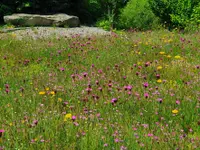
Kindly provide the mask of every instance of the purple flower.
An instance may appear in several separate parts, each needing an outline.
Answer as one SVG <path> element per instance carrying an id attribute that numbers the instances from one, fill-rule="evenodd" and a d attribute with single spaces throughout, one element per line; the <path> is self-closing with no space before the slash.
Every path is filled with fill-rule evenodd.
<path id="1" fill-rule="evenodd" d="M 8 89 L 5 90 L 7 94 L 11 91 Z"/>
<path id="2" fill-rule="evenodd" d="M 60 71 L 64 71 L 65 70 L 62 66 L 60 69 Z"/>
<path id="3" fill-rule="evenodd" d="M 148 82 L 146 82 L 142 85 L 146 88 L 149 86 Z"/>
<path id="4" fill-rule="evenodd" d="M 118 101 L 117 98 L 113 98 L 111 101 L 112 104 L 116 103 Z"/>
<path id="5" fill-rule="evenodd" d="M 147 98 L 149 97 L 149 94 L 148 93 L 144 93 L 144 97 Z"/>
<path id="6" fill-rule="evenodd" d="M 75 121 L 76 120 L 76 116 L 72 116 L 72 120 Z"/>
<path id="7" fill-rule="evenodd" d="M 83 75 L 85 77 L 87 77 L 88 73 L 84 72 Z"/>
<path id="8" fill-rule="evenodd" d="M 86 90 L 88 93 L 89 94 L 92 90 L 92 88 L 86 88 Z"/>
<path id="9" fill-rule="evenodd" d="M 114 140 L 116 144 L 117 143 L 121 141 L 117 138 Z"/>
<path id="10" fill-rule="evenodd" d="M 161 103 L 162 103 L 163 99 L 162 98 L 158 98 L 158 102 Z"/>
<path id="11" fill-rule="evenodd" d="M 0 133 L 4 133 L 6 131 L 4 129 L 0 129 Z"/>
<path id="12" fill-rule="evenodd" d="M 157 79 L 160 79 L 160 75 L 158 73 L 156 76 Z"/>
<path id="13" fill-rule="evenodd" d="M 38 123 L 38 120 L 34 120 L 33 123 L 35 125 L 39 124 Z"/>
<path id="14" fill-rule="evenodd" d="M 101 70 L 98 70 L 99 75 L 100 74 L 104 72 L 100 69 Z"/>
<path id="15" fill-rule="evenodd" d="M 150 64 L 150 62 L 146 62 L 145 65 L 145 67 L 148 67 Z"/>
<path id="16" fill-rule="evenodd" d="M 5 88 L 9 89 L 7 88 L 9 88 L 9 84 L 5 84 Z"/>
<path id="17" fill-rule="evenodd" d="M 130 85 L 126 86 L 124 86 L 124 89 L 127 90 L 131 91 L 132 90 L 132 86 Z"/>

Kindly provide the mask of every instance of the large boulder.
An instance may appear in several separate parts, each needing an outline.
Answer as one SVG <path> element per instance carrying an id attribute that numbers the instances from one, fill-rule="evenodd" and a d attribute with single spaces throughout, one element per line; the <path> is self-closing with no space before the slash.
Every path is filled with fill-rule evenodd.
<path id="1" fill-rule="evenodd" d="M 14 15 L 4 16 L 4 22 L 8 24 L 11 24 L 19 26 L 57 26 L 61 27 L 65 26 L 70 27 L 75 27 L 80 26 L 80 22 L 78 17 L 74 16 L 70 16 L 66 14 L 62 14 L 48 15 L 28 14 L 12 14 Z"/>

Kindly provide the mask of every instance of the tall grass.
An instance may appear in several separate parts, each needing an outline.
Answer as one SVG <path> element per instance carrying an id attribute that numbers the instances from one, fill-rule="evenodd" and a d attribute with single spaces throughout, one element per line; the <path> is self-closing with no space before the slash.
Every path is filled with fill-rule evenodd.
<path id="1" fill-rule="evenodd" d="M 127 33 L 121 36 L 113 34 L 113 36 L 81 38 L 77 36 L 73 38 L 57 38 L 34 40 L 29 39 L 25 40 L 17 40 L 16 37 L 6 36 L 0 36 L 0 111 L 0 139 L 1 137 L 0 149 L 18 149 L 23 150 L 42 149 L 46 150 L 53 149 L 79 149 L 83 150 L 122 149 L 197 149 L 200 147 L 200 122 L 199 118 L 200 112 L 199 106 L 200 92 L 200 77 L 199 79 L 200 68 L 199 33 L 184 35 L 166 31 L 159 31 L 153 32 L 150 31 L 146 32 L 141 32 Z"/>

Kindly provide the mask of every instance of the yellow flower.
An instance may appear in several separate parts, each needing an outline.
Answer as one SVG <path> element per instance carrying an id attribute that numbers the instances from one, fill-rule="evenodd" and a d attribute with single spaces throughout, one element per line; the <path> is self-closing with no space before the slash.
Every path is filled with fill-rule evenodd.
<path id="1" fill-rule="evenodd" d="M 165 52 L 160 52 L 161 55 L 165 54 Z"/>
<path id="2" fill-rule="evenodd" d="M 62 98 L 58 98 L 58 101 L 61 102 L 62 102 Z"/>
<path id="3" fill-rule="evenodd" d="M 171 55 L 167 55 L 167 58 L 171 58 Z"/>
<path id="4" fill-rule="evenodd" d="M 160 79 L 158 79 L 157 82 L 160 83 L 163 81 Z"/>
<path id="5" fill-rule="evenodd" d="M 55 92 L 53 91 L 50 92 L 51 95 L 55 95 Z"/>
<path id="6" fill-rule="evenodd" d="M 180 112 L 176 109 L 172 110 L 173 115 L 174 114 L 178 114 L 176 113 Z"/>
<path id="7" fill-rule="evenodd" d="M 43 95 L 47 93 L 45 91 L 41 91 L 40 93 L 39 91 L 39 95 Z"/>
<path id="8" fill-rule="evenodd" d="M 174 59 L 178 59 L 182 58 L 178 55 L 174 57 L 176 58 Z"/>
<path id="9" fill-rule="evenodd" d="M 157 70 L 161 70 L 162 68 L 162 66 L 158 66 L 157 69 Z"/>
<path id="10" fill-rule="evenodd" d="M 71 119 L 72 118 L 72 114 L 70 113 L 69 113 L 65 115 L 64 120 L 65 121 L 67 121 L 67 119 Z"/>
<path id="11" fill-rule="evenodd" d="M 49 87 L 46 87 L 45 90 L 48 91 L 49 91 Z"/>

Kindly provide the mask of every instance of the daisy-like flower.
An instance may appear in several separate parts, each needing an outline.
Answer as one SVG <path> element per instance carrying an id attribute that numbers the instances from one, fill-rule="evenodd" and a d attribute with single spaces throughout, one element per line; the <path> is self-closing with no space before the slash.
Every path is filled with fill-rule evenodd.
<path id="1" fill-rule="evenodd" d="M 161 70 L 162 68 L 162 66 L 158 66 L 157 69 L 157 70 Z"/>
<path id="2" fill-rule="evenodd" d="M 162 83 L 162 80 L 160 79 L 157 80 L 158 83 Z"/>
<path id="3" fill-rule="evenodd" d="M 173 115 L 174 114 L 178 114 L 176 113 L 180 112 L 176 109 L 172 110 Z"/>
<path id="4" fill-rule="evenodd" d="M 72 114 L 70 113 L 66 114 L 64 117 L 64 121 L 68 121 L 67 120 L 72 118 Z"/>
<path id="5" fill-rule="evenodd" d="M 53 91 L 50 92 L 51 95 L 55 95 L 55 92 Z"/>
<path id="6" fill-rule="evenodd" d="M 46 87 L 45 90 L 48 91 L 49 91 L 49 87 Z"/>
<path id="7" fill-rule="evenodd" d="M 171 58 L 171 55 L 168 55 L 165 57 L 170 58 Z"/>
<path id="8" fill-rule="evenodd" d="M 39 95 L 45 95 L 47 93 L 45 91 L 41 91 L 40 90 Z"/>
<path id="9" fill-rule="evenodd" d="M 177 59 L 180 59 L 182 57 L 178 55 L 173 58 Z"/>
<path id="10" fill-rule="evenodd" d="M 164 52 L 158 52 L 162 55 L 166 53 Z"/>

